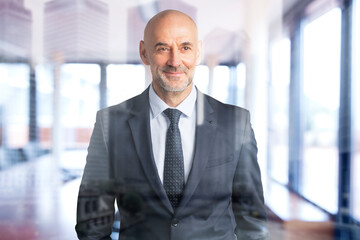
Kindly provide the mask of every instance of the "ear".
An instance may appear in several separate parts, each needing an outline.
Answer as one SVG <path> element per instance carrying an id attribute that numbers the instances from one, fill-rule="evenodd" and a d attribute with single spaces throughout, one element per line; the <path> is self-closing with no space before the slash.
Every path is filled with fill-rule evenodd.
<path id="1" fill-rule="evenodd" d="M 143 40 L 141 42 L 140 40 L 139 46 L 139 50 L 140 56 L 142 60 L 145 65 L 149 65 L 150 64 L 149 61 L 147 53 L 145 48 L 145 44 Z"/>
<path id="2" fill-rule="evenodd" d="M 199 65 L 202 59 L 202 42 L 200 39 L 198 42 L 196 57 L 196 65 Z"/>

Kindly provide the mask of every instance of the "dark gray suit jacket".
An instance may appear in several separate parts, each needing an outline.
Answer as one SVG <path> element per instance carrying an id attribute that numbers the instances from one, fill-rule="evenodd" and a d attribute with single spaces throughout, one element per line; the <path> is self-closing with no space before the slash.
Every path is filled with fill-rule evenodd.
<path id="1" fill-rule="evenodd" d="M 152 143 L 150 134 L 148 89 L 141 94 L 120 104 L 99 111 L 88 150 L 87 162 L 79 192 L 76 229 L 79 239 L 110 239 L 114 214 L 114 199 L 120 212 L 121 222 L 119 239 L 164 240 L 185 240 L 200 239 L 209 240 L 256 239 L 268 239 L 262 186 L 259 167 L 257 161 L 257 149 L 256 142 L 250 122 L 249 112 L 241 108 L 224 104 L 198 91 L 197 106 L 197 118 L 195 154 L 191 171 L 178 209 L 173 210 L 158 175 L 152 152 Z"/>

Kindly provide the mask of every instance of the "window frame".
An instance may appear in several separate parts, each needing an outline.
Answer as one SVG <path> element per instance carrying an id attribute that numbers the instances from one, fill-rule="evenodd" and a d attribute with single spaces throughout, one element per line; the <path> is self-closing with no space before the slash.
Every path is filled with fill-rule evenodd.
<path id="1" fill-rule="evenodd" d="M 283 14 L 283 18 L 284 30 L 289 34 L 291 42 L 291 62 L 290 85 L 290 106 L 292 106 L 289 110 L 289 127 L 291 130 L 289 133 L 289 182 L 287 186 L 289 190 L 303 197 L 299 192 L 301 172 L 300 173 L 301 165 L 303 142 L 301 123 L 301 119 L 303 119 L 301 91 L 302 91 L 302 67 L 303 36 L 302 34 L 305 21 L 309 21 L 336 7 L 340 8 L 342 13 L 341 34 L 341 38 L 340 93 L 339 125 L 338 134 L 338 140 L 339 160 L 339 190 L 338 195 L 339 203 L 338 211 L 336 215 L 329 214 L 340 224 L 336 225 L 336 236 L 355 236 L 356 228 L 360 223 L 351 214 L 349 200 L 349 194 L 356 194 L 350 191 L 351 177 L 351 144 L 353 140 L 352 132 L 351 91 L 352 64 L 348 64 L 352 59 L 352 48 L 353 40 L 351 36 L 352 28 L 352 17 L 354 0 L 305 0 L 297 3 Z"/>

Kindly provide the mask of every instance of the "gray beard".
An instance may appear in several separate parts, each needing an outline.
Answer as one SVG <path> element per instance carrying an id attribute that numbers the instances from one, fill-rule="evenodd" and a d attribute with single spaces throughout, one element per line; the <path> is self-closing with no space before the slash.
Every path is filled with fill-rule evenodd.
<path id="1" fill-rule="evenodd" d="M 174 88 L 168 85 L 164 79 L 162 78 L 164 77 L 161 77 L 157 79 L 158 82 L 161 88 L 167 92 L 183 92 L 192 82 L 192 78 L 187 81 L 185 86 L 181 88 Z"/>

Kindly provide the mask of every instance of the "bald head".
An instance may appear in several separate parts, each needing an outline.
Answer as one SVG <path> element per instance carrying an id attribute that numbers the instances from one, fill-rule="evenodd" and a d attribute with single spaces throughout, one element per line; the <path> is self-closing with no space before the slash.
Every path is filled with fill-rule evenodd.
<path id="1" fill-rule="evenodd" d="M 181 23 L 181 24 L 186 26 L 193 31 L 197 38 L 197 28 L 196 24 L 192 18 L 184 13 L 176 10 L 166 10 L 161 12 L 160 12 L 151 18 L 148 22 L 145 28 L 144 33 L 144 41 L 146 42 L 147 38 L 158 28 L 165 22 L 172 23 L 170 22 L 177 23 Z"/>

